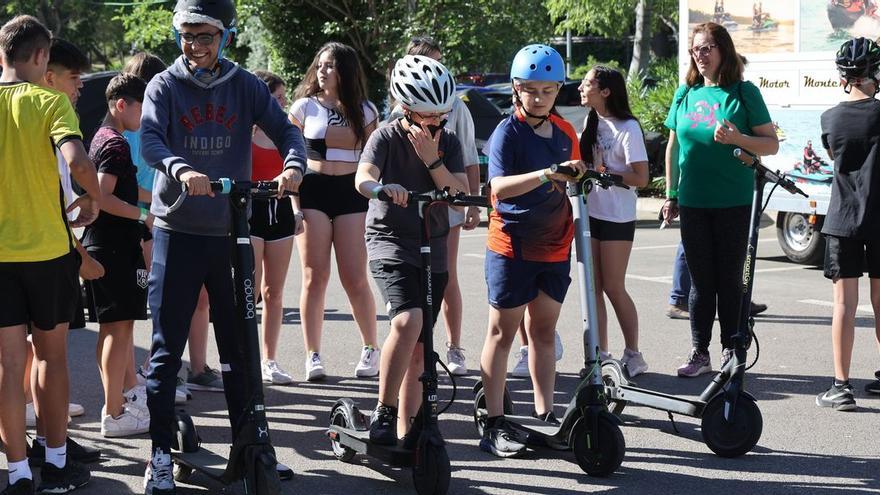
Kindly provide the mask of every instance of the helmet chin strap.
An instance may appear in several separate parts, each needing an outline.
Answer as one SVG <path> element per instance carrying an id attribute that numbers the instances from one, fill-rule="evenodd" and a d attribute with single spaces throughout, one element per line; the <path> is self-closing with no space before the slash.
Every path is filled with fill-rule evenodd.
<path id="1" fill-rule="evenodd" d="M 514 94 L 516 101 L 519 105 L 520 110 L 524 113 L 527 117 L 535 119 L 539 119 L 538 123 L 532 126 L 534 130 L 535 129 L 539 128 L 544 122 L 548 120 L 551 114 L 549 113 L 543 116 L 533 114 L 526 109 L 520 97 L 518 91 L 514 90 Z"/>

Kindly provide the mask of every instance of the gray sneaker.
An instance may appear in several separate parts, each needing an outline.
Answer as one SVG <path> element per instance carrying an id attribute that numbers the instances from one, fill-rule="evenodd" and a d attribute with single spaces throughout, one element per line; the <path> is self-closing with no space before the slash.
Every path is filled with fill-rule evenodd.
<path id="1" fill-rule="evenodd" d="M 224 392 L 224 387 L 221 374 L 207 365 L 206 364 L 204 370 L 198 374 L 193 374 L 192 370 L 188 370 L 188 377 L 186 385 L 188 390 L 199 391 Z"/>
<path id="2" fill-rule="evenodd" d="M 463 376 L 467 374 L 468 370 L 465 360 L 464 349 L 456 345 L 447 342 L 447 362 L 450 373 L 455 376 Z"/>
<path id="3" fill-rule="evenodd" d="M 530 376 L 530 373 L 528 365 L 528 346 L 521 346 L 517 354 L 517 361 L 510 373 L 511 376 L 517 378 L 526 378 Z"/>
<path id="4" fill-rule="evenodd" d="M 704 352 L 697 349 L 693 348 L 686 362 L 678 368 L 677 373 L 679 377 L 695 377 L 703 374 L 712 372 L 711 360 L 708 352 Z"/>
<path id="5" fill-rule="evenodd" d="M 176 495 L 176 489 L 173 477 L 173 467 L 170 454 L 164 452 L 160 449 L 156 449 L 151 461 L 147 463 L 147 468 L 145 474 L 144 483 L 145 495 Z"/>

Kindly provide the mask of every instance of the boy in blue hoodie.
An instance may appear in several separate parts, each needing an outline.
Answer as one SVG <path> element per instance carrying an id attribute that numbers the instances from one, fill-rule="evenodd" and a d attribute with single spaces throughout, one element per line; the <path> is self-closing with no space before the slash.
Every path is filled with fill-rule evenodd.
<path id="1" fill-rule="evenodd" d="M 301 180 L 306 158 L 302 132 L 287 121 L 285 113 L 272 98 L 266 85 L 252 74 L 222 57 L 235 35 L 236 19 L 234 0 L 178 0 L 174 10 L 173 25 L 182 56 L 148 84 L 143 107 L 141 153 L 146 161 L 157 170 L 150 212 L 155 216 L 153 253 L 148 299 L 153 321 L 153 339 L 147 384 L 152 454 L 145 478 L 146 495 L 176 494 L 170 457 L 174 419 L 175 384 L 192 316 L 203 284 L 208 291 L 233 436 L 240 426 L 247 401 L 242 352 L 235 344 L 236 320 L 233 280 L 231 274 L 230 206 L 227 198 L 211 193 L 209 181 L 224 177 L 239 181 L 251 180 L 251 129 L 258 124 L 273 141 L 284 159 L 284 169 L 278 177 L 279 191 L 292 191 Z M 185 183 L 190 197 L 172 214 L 166 210 L 179 196 Z"/>

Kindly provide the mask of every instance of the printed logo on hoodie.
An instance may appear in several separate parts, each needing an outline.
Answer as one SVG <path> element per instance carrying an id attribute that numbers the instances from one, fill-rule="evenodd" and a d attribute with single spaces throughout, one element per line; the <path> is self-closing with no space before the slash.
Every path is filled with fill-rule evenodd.
<path id="1" fill-rule="evenodd" d="M 238 113 L 226 114 L 226 106 L 206 103 L 202 106 L 194 106 L 189 109 L 188 113 L 180 117 L 179 121 L 190 134 L 183 136 L 185 148 L 194 156 L 214 156 L 221 155 L 232 146 L 232 136 L 238 120 Z M 213 136 L 207 137 L 192 135 L 193 131 L 206 124 L 221 125 L 230 133 L 224 136 Z"/>

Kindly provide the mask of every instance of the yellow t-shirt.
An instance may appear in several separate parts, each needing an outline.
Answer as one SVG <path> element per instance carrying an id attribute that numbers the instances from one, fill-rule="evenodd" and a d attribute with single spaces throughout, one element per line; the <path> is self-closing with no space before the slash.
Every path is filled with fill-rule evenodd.
<path id="1" fill-rule="evenodd" d="M 65 255 L 74 247 L 72 235 L 65 218 L 64 201 L 54 149 L 70 139 L 82 139 L 78 118 L 67 96 L 62 93 L 25 82 L 15 83 L 0 83 L 0 262 L 28 262 L 49 260 Z"/>

